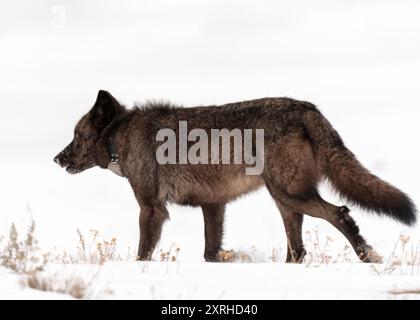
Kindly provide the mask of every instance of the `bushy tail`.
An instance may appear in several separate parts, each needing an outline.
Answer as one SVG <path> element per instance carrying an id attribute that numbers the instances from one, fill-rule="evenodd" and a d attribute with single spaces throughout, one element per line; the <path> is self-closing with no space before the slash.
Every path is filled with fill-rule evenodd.
<path id="1" fill-rule="evenodd" d="M 332 184 L 343 197 L 365 209 L 381 215 L 385 215 L 408 225 L 414 224 L 416 220 L 416 207 L 410 198 L 403 192 L 372 174 L 358 161 L 353 153 L 345 147 L 343 142 L 338 134 L 331 125 L 322 115 L 319 111 L 314 108 L 306 112 L 303 122 L 306 132 L 313 143 L 316 149 L 321 161 L 325 175 Z"/>

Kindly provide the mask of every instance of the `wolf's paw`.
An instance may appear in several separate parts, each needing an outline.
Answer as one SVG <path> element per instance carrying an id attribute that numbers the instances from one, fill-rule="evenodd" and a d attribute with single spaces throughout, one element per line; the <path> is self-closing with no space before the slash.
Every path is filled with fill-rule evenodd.
<path id="1" fill-rule="evenodd" d="M 363 251 L 358 255 L 361 260 L 366 263 L 379 263 L 377 264 L 383 263 L 383 257 L 376 252 L 372 247 L 368 246 L 366 246 Z"/>
<path id="2" fill-rule="evenodd" d="M 220 250 L 216 256 L 216 261 L 219 262 L 232 262 L 236 261 L 239 257 L 238 253 L 232 250 Z"/>
<path id="3" fill-rule="evenodd" d="M 367 252 L 367 259 L 372 263 L 379 263 L 377 264 L 383 263 L 383 257 L 376 252 L 376 251 L 372 249 Z"/>

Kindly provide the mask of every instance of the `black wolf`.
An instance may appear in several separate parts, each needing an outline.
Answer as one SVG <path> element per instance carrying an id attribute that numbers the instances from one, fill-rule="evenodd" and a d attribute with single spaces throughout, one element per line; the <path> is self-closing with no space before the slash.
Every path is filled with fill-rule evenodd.
<path id="1" fill-rule="evenodd" d="M 344 198 L 364 209 L 390 217 L 400 222 L 410 225 L 416 221 L 416 209 L 412 201 L 401 191 L 371 173 L 362 166 L 351 151 L 347 149 L 339 135 L 313 104 L 288 98 L 266 98 L 217 106 L 183 108 L 161 103 L 149 103 L 127 110 L 109 92 L 101 90 L 93 107 L 76 125 L 73 141 L 53 159 L 70 173 L 78 173 L 95 166 L 112 170 L 128 179 L 140 207 L 140 238 L 138 252 L 138 260 L 149 260 L 160 237 L 163 223 L 168 217 L 166 202 L 202 207 L 205 225 L 205 261 L 220 261 L 225 204 L 242 195 L 265 185 L 279 208 L 284 222 L 288 241 L 287 262 L 301 262 L 306 253 L 302 239 L 302 223 L 304 214 L 324 219 L 341 231 L 351 244 L 359 258 L 366 262 L 379 262 L 380 258 L 359 233 L 359 228 L 349 214 L 347 206 L 335 206 L 322 199 L 317 190 L 318 183 L 324 178 L 328 179 Z M 189 129 L 200 128 L 208 132 L 212 129 L 264 129 L 264 171 L 259 175 L 244 175 L 245 164 L 174 164 L 162 165 L 157 162 L 156 151 L 161 144 L 155 137 L 161 128 L 171 128 L 176 132 L 180 120 L 187 121 Z"/>

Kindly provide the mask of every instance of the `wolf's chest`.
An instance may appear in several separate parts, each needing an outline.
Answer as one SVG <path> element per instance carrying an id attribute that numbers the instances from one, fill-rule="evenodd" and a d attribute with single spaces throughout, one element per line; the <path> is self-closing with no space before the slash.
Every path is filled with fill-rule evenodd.
<path id="1" fill-rule="evenodd" d="M 122 172 L 119 164 L 113 163 L 112 162 L 108 165 L 108 169 L 117 175 L 121 176 L 122 177 L 124 176 Z"/>

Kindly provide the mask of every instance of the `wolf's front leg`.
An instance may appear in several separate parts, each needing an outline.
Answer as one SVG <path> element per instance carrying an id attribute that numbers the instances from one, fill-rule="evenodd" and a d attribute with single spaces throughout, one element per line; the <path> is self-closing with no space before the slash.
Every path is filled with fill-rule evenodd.
<path id="1" fill-rule="evenodd" d="M 225 207 L 223 204 L 207 204 L 201 206 L 204 218 L 205 234 L 205 250 L 204 257 L 207 262 L 216 262 L 220 261 L 219 252 L 222 250 L 223 230 Z"/>
<path id="2" fill-rule="evenodd" d="M 140 232 L 140 238 L 138 250 L 137 260 L 150 260 L 152 256 L 154 250 L 161 236 L 162 227 L 165 220 L 169 218 L 168 212 L 166 208 L 163 204 L 155 204 L 151 205 L 141 205 L 140 216 L 139 220 Z"/>

